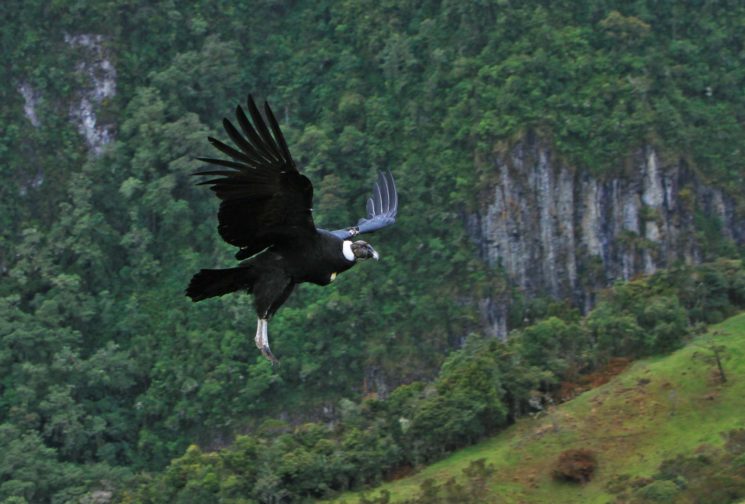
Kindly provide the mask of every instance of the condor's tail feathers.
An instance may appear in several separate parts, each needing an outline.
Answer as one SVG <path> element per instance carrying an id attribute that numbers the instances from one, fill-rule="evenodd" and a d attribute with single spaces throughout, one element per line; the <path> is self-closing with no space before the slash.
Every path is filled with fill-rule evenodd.
<path id="1" fill-rule="evenodd" d="M 254 282 L 252 268 L 248 267 L 236 267 L 238 268 L 220 269 L 202 269 L 193 276 L 186 290 L 186 295 L 196 302 L 213 297 L 219 296 L 243 289 L 251 291 Z"/>

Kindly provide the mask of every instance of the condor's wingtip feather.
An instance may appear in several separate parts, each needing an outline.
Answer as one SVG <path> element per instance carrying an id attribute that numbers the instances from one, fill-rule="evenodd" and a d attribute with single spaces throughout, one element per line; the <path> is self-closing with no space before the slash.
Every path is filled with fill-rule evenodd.
<path id="1" fill-rule="evenodd" d="M 236 146 L 242 150 L 244 154 L 250 157 L 250 155 L 254 150 L 253 146 L 242 136 L 231 122 L 227 118 L 223 118 L 223 126 L 226 132 Z"/>
<path id="2" fill-rule="evenodd" d="M 383 199 L 383 213 L 389 214 L 391 210 L 392 201 L 393 199 L 389 183 L 385 172 L 380 172 L 380 181 L 381 191 Z"/>
<path id="3" fill-rule="evenodd" d="M 397 213 L 398 205 L 398 194 L 396 185 L 395 180 L 390 170 L 388 170 L 387 173 L 391 183 L 391 186 L 393 201 L 392 215 L 395 217 Z"/>
<path id="4" fill-rule="evenodd" d="M 290 166 L 294 165 L 288 146 L 274 114 L 267 101 L 264 102 L 265 114 L 282 154 L 285 160 Z"/>
<path id="5" fill-rule="evenodd" d="M 233 178 L 240 177 L 241 173 L 236 171 L 218 170 L 207 170 L 205 171 L 201 171 L 190 174 L 193 176 L 214 176 L 231 177 Z"/>
<path id="6" fill-rule="evenodd" d="M 244 133 L 253 146 L 256 156 L 260 159 L 272 163 L 276 161 L 268 151 L 264 145 L 263 141 L 254 127 L 250 122 L 243 109 L 239 104 L 236 108 L 236 117 L 239 124 Z"/>
<path id="7" fill-rule="evenodd" d="M 374 203 L 375 203 L 374 207 L 377 214 L 383 214 L 383 204 L 382 206 L 383 201 L 381 189 L 380 185 L 377 182 L 374 187 L 373 195 Z"/>
<path id="8" fill-rule="evenodd" d="M 248 104 L 249 114 L 250 114 L 255 128 L 258 132 L 263 141 L 263 143 L 272 157 L 279 161 L 282 159 L 274 140 L 251 95 L 249 95 Z"/>
<path id="9" fill-rule="evenodd" d="M 217 149 L 227 155 L 233 158 L 247 163 L 251 163 L 252 161 L 250 157 L 243 153 L 213 137 L 208 137 L 208 141 Z"/>
<path id="10" fill-rule="evenodd" d="M 378 188 L 381 198 L 381 213 L 386 214 L 389 212 L 390 196 L 387 183 L 382 171 L 381 173 L 380 171 L 376 185 Z"/>

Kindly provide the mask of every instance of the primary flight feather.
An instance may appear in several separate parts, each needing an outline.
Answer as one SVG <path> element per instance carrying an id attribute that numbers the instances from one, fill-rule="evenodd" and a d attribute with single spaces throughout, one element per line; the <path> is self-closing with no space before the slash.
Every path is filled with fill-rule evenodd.
<path id="1" fill-rule="evenodd" d="M 326 285 L 361 260 L 380 258 L 371 245 L 361 240 L 351 241 L 356 235 L 373 232 L 395 223 L 398 207 L 398 196 L 394 179 L 390 172 L 380 173 L 366 206 L 367 215 L 354 226 L 332 231 L 316 228 L 312 216 L 313 186 L 309 179 L 299 172 L 276 119 L 269 105 L 265 101 L 263 117 L 250 94 L 247 101 L 248 116 L 240 105 L 236 110 L 236 120 L 240 131 L 227 119 L 222 120 L 224 128 L 234 147 L 208 136 L 209 143 L 231 159 L 211 158 L 197 158 L 220 168 L 201 171 L 195 174 L 211 177 L 199 183 L 209 186 L 221 201 L 218 213 L 218 232 L 226 242 L 239 248 L 235 259 L 242 260 L 237 267 L 225 269 L 203 269 L 193 276 L 185 293 L 195 302 L 241 290 L 252 293 L 258 321 L 255 341 L 262 354 L 272 362 L 276 362 L 268 342 L 268 322 L 293 291 L 295 285 L 305 282 Z"/>

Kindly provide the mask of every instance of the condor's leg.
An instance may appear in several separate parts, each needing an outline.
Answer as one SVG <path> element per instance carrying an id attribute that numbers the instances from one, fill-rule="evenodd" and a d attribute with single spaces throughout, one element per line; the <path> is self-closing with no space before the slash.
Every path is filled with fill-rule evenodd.
<path id="1" fill-rule="evenodd" d="M 270 349 L 268 335 L 268 322 L 279 307 L 287 300 L 293 289 L 294 285 L 289 277 L 280 272 L 275 271 L 274 274 L 263 276 L 254 286 L 253 292 L 258 317 L 257 330 L 255 341 L 256 345 L 264 356 L 273 363 L 279 363 L 278 359 L 274 356 Z"/>
<path id="2" fill-rule="evenodd" d="M 257 328 L 255 338 L 255 342 L 256 346 L 259 350 L 263 350 L 264 341 L 267 330 L 268 321 L 265 319 L 259 317 L 257 320 Z"/>
<path id="3" fill-rule="evenodd" d="M 263 318 L 259 318 L 257 324 L 257 330 L 255 338 L 255 342 L 258 349 L 261 351 L 262 355 L 273 363 L 279 363 L 278 359 L 273 354 L 270 349 L 268 337 L 268 320 Z"/>

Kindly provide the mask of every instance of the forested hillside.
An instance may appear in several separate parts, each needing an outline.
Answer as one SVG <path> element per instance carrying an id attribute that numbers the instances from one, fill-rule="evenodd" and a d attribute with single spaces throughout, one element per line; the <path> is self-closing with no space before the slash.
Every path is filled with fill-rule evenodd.
<path id="1" fill-rule="evenodd" d="M 521 416 L 553 416 L 554 406 L 608 380 L 635 358 L 671 353 L 697 335 L 707 322 L 717 322 L 745 307 L 745 270 L 741 261 L 722 260 L 693 269 L 681 268 L 615 286 L 604 293 L 596 308 L 583 318 L 576 312 L 555 310 L 553 315 L 512 333 L 507 343 L 474 333 L 462 348 L 451 352 L 432 382 L 417 381 L 397 387 L 385 401 L 371 396 L 358 403 L 341 400 L 338 420 L 331 425 L 312 421 L 295 427 L 271 422 L 248 434 L 239 436 L 231 447 L 216 451 L 204 451 L 194 444 L 157 476 L 138 478 L 138 486 L 124 490 L 122 502 L 143 502 L 159 504 L 174 502 L 207 502 L 244 503 L 248 498 L 263 502 L 300 502 L 332 496 L 343 490 L 365 488 L 406 475 L 458 449 L 503 430 Z M 721 383 L 713 356 L 717 351 L 736 384 L 741 363 L 737 346 L 742 335 L 739 330 L 729 342 L 729 332 L 714 340 L 699 338 L 699 375 L 714 375 L 713 383 Z M 610 412 L 614 417 L 603 419 L 623 435 L 633 428 L 634 415 Z M 435 484 L 449 496 L 453 485 L 439 480 L 422 489 L 422 503 L 437 503 Z M 731 428 L 742 426 L 737 407 L 724 404 Z M 651 436 L 640 441 L 657 446 L 652 451 L 676 447 L 681 443 L 659 441 Z M 494 502 L 491 491 L 480 499 L 444 498 L 444 502 Z M 474 467 L 464 478 L 487 479 L 486 467 Z M 568 449 L 573 438 L 563 431 L 556 445 Z M 690 432 L 691 436 L 712 438 L 711 426 L 701 426 L 701 432 Z M 688 376 L 668 385 L 673 391 L 689 381 L 705 386 Z M 733 482 L 734 496 L 745 496 L 745 483 Z M 602 464 L 619 464 L 616 454 Z M 597 445 L 590 434 L 584 446 Z M 729 389 L 730 398 L 738 395 L 737 389 Z M 694 393 L 683 387 L 681 395 Z M 685 404 L 695 399 L 679 397 Z M 388 502 L 382 495 L 379 504 Z"/>
<path id="2" fill-rule="evenodd" d="M 207 450 L 228 446 L 237 434 L 258 433 L 271 439 L 301 421 L 332 422 L 351 413 L 362 398 L 388 397 L 398 384 L 423 383 L 396 393 L 425 402 L 424 383 L 435 378 L 456 388 L 448 371 L 469 353 L 445 360 L 450 352 L 482 333 L 482 299 L 510 299 L 509 328 L 520 328 L 554 315 L 534 337 L 554 344 L 558 333 L 570 340 L 580 315 L 567 303 L 518 295 L 498 264 L 484 263 L 465 223 L 479 208 L 483 189 L 494 183 L 494 157 L 529 135 L 538 135 L 568 167 L 599 177 L 623 177 L 636 150 L 650 144 L 671 159 L 681 159 L 704 182 L 723 191 L 742 215 L 745 7 L 738 2 L 573 1 L 415 2 L 153 2 L 2 1 L 0 116 L 0 457 L 0 498 L 17 502 L 70 502 L 87 493 L 115 491 L 133 474 L 161 470 L 193 443 Z M 249 92 L 272 103 L 296 161 L 315 186 L 314 216 L 319 226 L 340 227 L 356 221 L 378 170 L 389 169 L 397 176 L 401 208 L 397 225 L 373 236 L 383 260 L 356 268 L 325 288 L 302 286 L 272 322 L 273 349 L 283 364 L 275 369 L 258 355 L 253 343 L 254 317 L 248 297 L 236 295 L 194 305 L 182 293 L 193 271 L 231 264 L 233 251 L 215 233 L 216 199 L 189 176 L 201 166 L 193 157 L 211 154 L 207 135 L 221 136 L 219 124 Z M 673 328 L 714 320 L 742 305 L 741 266 L 737 261 L 701 274 L 687 269 L 681 277 L 705 280 L 669 284 L 647 307 Z M 433 447 L 442 439 L 408 439 L 412 461 L 391 456 L 392 463 L 420 463 L 485 434 L 484 417 L 491 429 L 520 414 L 525 404 L 486 380 L 492 402 L 461 437 Z M 704 242 L 714 244 L 704 259 L 741 254 L 736 245 L 719 239 L 721 223 L 702 215 L 697 224 Z M 655 325 L 640 305 L 624 314 L 615 326 L 632 346 Z M 365 477 L 344 479 L 320 489 L 295 488 L 285 498 L 322 494 L 328 489 L 364 484 L 385 475 L 370 468 Z M 545 366 L 535 347 L 534 371 L 521 393 L 559 381 L 535 377 L 565 371 L 560 362 Z M 676 345 L 657 335 L 634 350 L 651 354 Z M 492 376 L 496 349 L 475 367 Z M 263 482 L 269 493 L 285 485 L 272 473 Z M 606 332 L 592 329 L 588 346 L 598 345 Z M 625 352 L 612 341 L 602 352 Z M 713 293 L 698 303 L 696 289 Z M 372 428 L 360 422 L 360 437 Z"/>
<path id="3" fill-rule="evenodd" d="M 502 504 L 535 503 L 567 504 L 742 503 L 745 496 L 745 476 L 742 465 L 745 448 L 745 425 L 741 412 L 745 404 L 744 383 L 741 379 L 745 362 L 745 314 L 740 314 L 712 327 L 684 348 L 665 356 L 636 361 L 607 383 L 551 409 L 523 418 L 499 434 L 445 458 L 408 477 L 389 482 L 372 491 L 345 494 L 332 502 L 343 504 L 404 504 L 497 503 Z M 557 479 L 552 473 L 558 468 L 561 452 L 580 450 L 594 454 L 596 463 L 590 477 L 581 484 L 570 481 L 583 473 L 578 471 Z M 722 382 L 709 348 L 720 347 L 726 381 Z"/>

